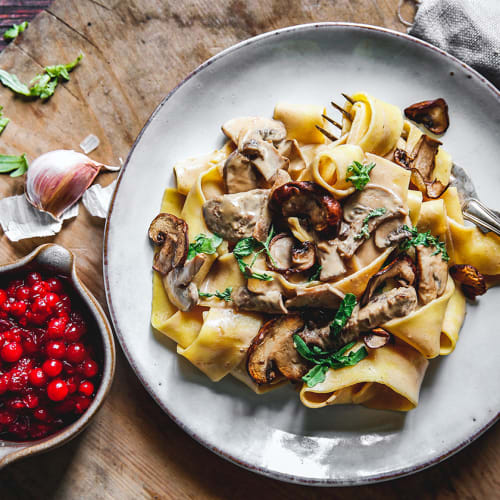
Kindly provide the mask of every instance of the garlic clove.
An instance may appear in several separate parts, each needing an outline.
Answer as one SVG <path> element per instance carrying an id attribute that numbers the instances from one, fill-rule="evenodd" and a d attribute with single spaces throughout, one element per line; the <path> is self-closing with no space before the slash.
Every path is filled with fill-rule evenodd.
<path id="1" fill-rule="evenodd" d="M 114 171 L 117 167 L 110 167 L 94 161 L 83 154 L 72 150 L 56 150 L 41 155 L 32 162 L 26 175 L 25 186 L 26 197 L 30 204 L 42 211 L 51 214 L 54 218 L 59 219 L 63 212 L 76 203 L 91 184 L 102 169 Z"/>

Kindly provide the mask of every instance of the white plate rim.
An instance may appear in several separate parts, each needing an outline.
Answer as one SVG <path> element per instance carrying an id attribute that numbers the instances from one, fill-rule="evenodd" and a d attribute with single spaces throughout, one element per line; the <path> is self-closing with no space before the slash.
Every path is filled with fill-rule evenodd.
<path id="1" fill-rule="evenodd" d="M 424 47 L 449 59 L 460 66 L 482 85 L 500 102 L 500 91 L 487 79 L 467 64 L 445 51 L 425 41 L 391 29 L 367 24 L 346 22 L 318 22 L 290 26 L 263 33 L 240 42 L 227 48 L 205 61 L 190 73 L 166 95 L 149 117 L 133 144 L 121 169 L 117 180 L 117 184 L 111 200 L 104 230 L 103 245 L 103 274 L 106 300 L 114 329 L 120 345 L 130 365 L 144 387 L 164 412 L 187 434 L 205 447 L 221 457 L 247 470 L 282 481 L 310 486 L 338 487 L 370 484 L 387 481 L 410 475 L 438 464 L 455 454 L 473 442 L 496 423 L 500 418 L 500 411 L 478 431 L 453 448 L 433 459 L 408 467 L 403 467 L 395 471 L 351 480 L 325 479 L 315 479 L 279 472 L 238 459 L 199 436 L 184 422 L 176 418 L 174 411 L 155 395 L 153 388 L 142 375 L 126 345 L 125 336 L 118 326 L 117 316 L 112 302 L 108 269 L 109 225 L 111 217 L 122 179 L 135 149 L 149 125 L 167 102 L 185 83 L 216 61 L 224 57 L 259 41 L 286 33 L 317 29 L 339 29 L 346 28 L 373 31 L 385 34 L 390 38 L 401 38 Z"/>

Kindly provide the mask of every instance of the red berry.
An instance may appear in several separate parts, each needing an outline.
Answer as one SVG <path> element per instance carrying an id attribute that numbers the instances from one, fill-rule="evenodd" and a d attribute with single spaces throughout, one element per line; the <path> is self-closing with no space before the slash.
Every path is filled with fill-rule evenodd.
<path id="1" fill-rule="evenodd" d="M 13 329 L 7 331 L 3 333 L 6 342 L 20 342 L 21 340 L 20 329 L 18 328 L 11 328 Z"/>
<path id="2" fill-rule="evenodd" d="M 92 378 L 97 375 L 98 371 L 98 366 L 97 364 L 94 360 L 90 359 L 86 359 L 80 366 L 80 372 L 87 378 Z"/>
<path id="3" fill-rule="evenodd" d="M 28 300 L 30 297 L 30 288 L 25 286 L 20 286 L 16 291 L 16 299 L 20 301 L 21 300 Z"/>
<path id="4" fill-rule="evenodd" d="M 28 438 L 29 425 L 27 419 L 23 418 L 25 419 L 19 420 L 13 423 L 8 426 L 8 431 L 16 436 L 16 438 L 20 440 L 24 440 Z"/>
<path id="5" fill-rule="evenodd" d="M 64 343 L 59 341 L 50 341 L 46 346 L 46 354 L 50 357 L 57 359 L 61 359 L 65 356 L 66 352 L 66 347 Z"/>
<path id="6" fill-rule="evenodd" d="M 5 425 L 12 424 L 10 423 L 14 422 L 16 417 L 14 413 L 9 410 L 5 409 L 1 409 L 3 410 L 0 410 L 0 424 Z"/>
<path id="7" fill-rule="evenodd" d="M 10 379 L 10 378 L 8 374 L 5 374 L 0 377 L 0 395 L 6 393 L 9 387 Z"/>
<path id="8" fill-rule="evenodd" d="M 10 375 L 9 386 L 9 390 L 17 392 L 22 391 L 28 384 L 29 377 L 27 372 L 19 370 L 13 370 Z"/>
<path id="9" fill-rule="evenodd" d="M 87 351 L 82 343 L 73 343 L 68 346 L 66 353 L 66 357 L 67 361 L 75 364 L 80 363 L 84 360 L 87 354 Z"/>
<path id="10" fill-rule="evenodd" d="M 0 350 L 0 355 L 3 360 L 7 362 L 14 362 L 18 361 L 21 357 L 23 353 L 23 349 L 20 343 L 16 342 L 10 342 L 2 347 L 1 352 Z"/>
<path id="11" fill-rule="evenodd" d="M 17 289 L 22 286 L 23 286 L 23 282 L 19 280 L 15 280 L 10 283 L 6 291 L 8 296 L 14 298 L 15 298 Z"/>
<path id="12" fill-rule="evenodd" d="M 66 384 L 63 380 L 59 379 L 55 379 L 50 382 L 47 388 L 47 394 L 49 398 L 53 401 L 62 401 L 67 397 L 68 393 L 68 388 Z"/>
<path id="13" fill-rule="evenodd" d="M 51 427 L 44 423 L 38 422 L 33 424 L 32 424 L 29 431 L 30 437 L 33 439 L 40 439 L 46 436 L 50 433 L 51 429 Z"/>
<path id="14" fill-rule="evenodd" d="M 70 322 L 67 327 L 64 335 L 66 340 L 72 342 L 78 341 L 86 332 L 86 328 L 84 323 L 78 323 Z"/>
<path id="15" fill-rule="evenodd" d="M 76 413 L 81 414 L 90 406 L 91 400 L 92 399 L 82 396 L 77 396 L 76 399 L 75 405 L 75 409 Z"/>
<path id="16" fill-rule="evenodd" d="M 42 368 L 45 373 L 50 377 L 54 377 L 58 376 L 61 372 L 63 367 L 62 362 L 56 359 L 48 359 L 43 363 Z"/>
<path id="17" fill-rule="evenodd" d="M 63 291 L 63 286 L 61 281 L 56 277 L 52 277 L 45 281 L 47 282 L 48 288 L 51 292 L 58 293 L 64 292 Z"/>
<path id="18" fill-rule="evenodd" d="M 53 420 L 53 418 L 49 411 L 48 412 L 47 408 L 42 407 L 38 407 L 33 411 L 33 415 L 37 420 L 45 422 L 49 422 Z"/>
<path id="19" fill-rule="evenodd" d="M 12 304 L 11 309 L 11 314 L 17 317 L 20 317 L 24 315 L 26 311 L 27 307 L 25 302 L 23 301 L 17 301 Z"/>
<path id="20" fill-rule="evenodd" d="M 78 384 L 79 378 L 77 379 L 78 378 L 74 376 L 70 376 L 66 381 L 66 383 L 68 387 L 69 394 L 72 394 L 76 392 L 78 388 Z"/>
<path id="21" fill-rule="evenodd" d="M 48 306 L 52 311 L 56 305 L 59 301 L 59 296 L 52 292 L 48 292 L 44 297 L 44 298 Z"/>
<path id="22" fill-rule="evenodd" d="M 0 304 L 1 304 L 7 300 L 7 293 L 2 289 L 0 289 Z"/>
<path id="23" fill-rule="evenodd" d="M 47 331 L 49 337 L 54 339 L 63 337 L 66 327 L 68 321 L 66 317 L 57 317 L 50 320 L 48 324 Z"/>
<path id="24" fill-rule="evenodd" d="M 23 399 L 23 401 L 26 407 L 30 409 L 33 409 L 39 406 L 39 399 L 37 395 L 33 394 L 27 394 Z"/>
<path id="25" fill-rule="evenodd" d="M 94 390 L 94 385 L 89 381 L 83 381 L 84 382 L 81 382 L 78 391 L 82 394 L 89 397 L 93 394 Z"/>
<path id="26" fill-rule="evenodd" d="M 38 351 L 38 347 L 36 342 L 31 336 L 24 339 L 23 338 L 22 345 L 25 353 L 28 354 L 33 354 L 37 352 Z"/>
<path id="27" fill-rule="evenodd" d="M 42 281 L 42 278 L 39 272 L 33 272 L 27 275 L 26 281 L 29 286 L 33 286 L 36 283 Z"/>
<path id="28" fill-rule="evenodd" d="M 41 387 L 45 385 L 47 381 L 47 376 L 43 370 L 42 368 L 34 368 L 29 374 L 29 380 L 31 384 L 35 387 Z"/>
<path id="29" fill-rule="evenodd" d="M 13 399 L 8 402 L 8 406 L 11 407 L 9 408 L 15 412 L 18 412 L 24 409 L 26 406 L 23 400 L 19 399 Z"/>
<path id="30" fill-rule="evenodd" d="M 44 282 L 38 282 L 31 286 L 30 292 L 30 296 L 32 299 L 43 298 L 43 297 L 47 292 L 43 283 Z"/>

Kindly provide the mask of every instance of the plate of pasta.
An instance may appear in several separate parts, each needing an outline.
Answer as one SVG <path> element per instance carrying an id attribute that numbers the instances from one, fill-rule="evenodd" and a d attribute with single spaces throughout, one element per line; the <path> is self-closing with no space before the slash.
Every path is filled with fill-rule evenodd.
<path id="1" fill-rule="evenodd" d="M 496 387 L 500 374 L 495 347 L 499 330 L 495 307 L 500 298 L 500 237 L 464 222 L 461 205 L 467 192 L 454 175 L 456 162 L 467 170 L 483 199 L 493 205 L 500 178 L 491 166 L 500 153 L 494 130 L 500 111 L 500 95 L 486 80 L 453 57 L 401 33 L 361 25 L 326 23 L 291 27 L 245 41 L 205 62 L 161 103 L 138 138 L 121 174 L 106 226 L 104 268 L 107 298 L 116 333 L 133 368 L 154 399 L 187 433 L 218 454 L 253 471 L 288 481 L 329 486 L 367 483 L 402 476 L 435 464 L 466 446 L 499 418 L 500 397 Z"/>

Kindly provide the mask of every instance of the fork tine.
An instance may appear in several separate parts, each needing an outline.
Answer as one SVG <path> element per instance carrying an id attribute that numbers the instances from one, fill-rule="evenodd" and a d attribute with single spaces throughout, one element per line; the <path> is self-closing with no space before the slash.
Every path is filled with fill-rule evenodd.
<path id="1" fill-rule="evenodd" d="M 316 128 L 324 135 L 329 139 L 332 141 L 336 141 L 339 139 L 323 128 L 318 125 L 315 125 Z"/>
<path id="2" fill-rule="evenodd" d="M 322 114 L 322 117 L 329 122 L 335 126 L 340 129 L 342 129 L 342 125 L 337 122 L 328 116 L 324 114 Z"/>
<path id="3" fill-rule="evenodd" d="M 347 118 L 351 121 L 353 120 L 352 115 L 347 111 L 339 105 L 332 101 L 331 104 L 331 105 L 339 111 Z"/>
<path id="4" fill-rule="evenodd" d="M 342 96 L 348 101 L 352 104 L 356 103 L 355 102 L 351 97 L 344 93 L 341 93 Z"/>

